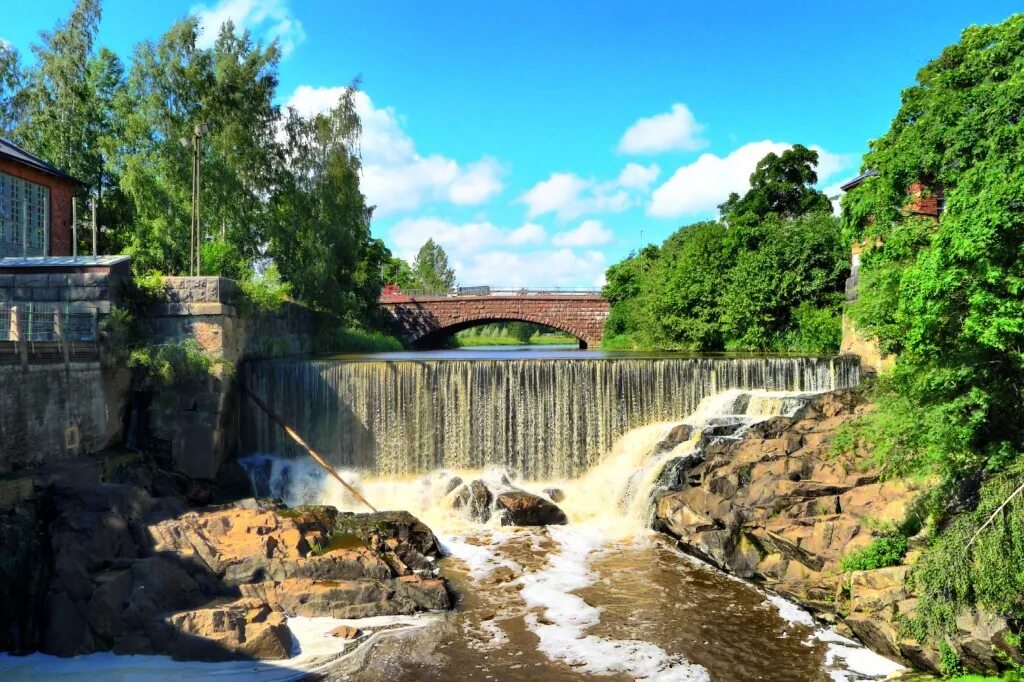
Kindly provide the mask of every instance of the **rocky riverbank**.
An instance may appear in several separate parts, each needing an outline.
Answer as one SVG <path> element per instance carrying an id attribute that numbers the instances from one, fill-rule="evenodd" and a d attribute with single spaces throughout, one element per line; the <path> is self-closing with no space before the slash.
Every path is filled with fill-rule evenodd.
<path id="1" fill-rule="evenodd" d="M 357 618 L 451 608 L 451 598 L 434 565 L 441 553 L 431 530 L 405 511 L 367 514 L 342 513 L 328 506 L 288 509 L 279 504 L 248 499 L 225 505 L 191 507 L 184 497 L 133 484 L 63 480 L 41 487 L 35 496 L 0 514 L 0 540 L 10 550 L 0 566 L 4 607 L 0 622 L 0 649 L 21 653 L 36 651 L 67 656 L 103 651 L 125 654 L 168 654 L 180 660 L 285 659 L 293 654 L 293 638 L 287 623 L 287 616 L 324 616 Z"/>
<path id="2" fill-rule="evenodd" d="M 736 576 L 756 582 L 803 606 L 818 618 L 858 638 L 878 653 L 899 659 L 917 668 L 937 672 L 940 658 L 936 642 L 919 642 L 907 637 L 900 622 L 912 615 L 917 601 L 907 577 L 924 544 L 924 537 L 910 538 L 910 549 L 899 564 L 874 570 L 842 571 L 841 558 L 874 542 L 885 529 L 904 522 L 924 484 L 906 480 L 885 480 L 873 466 L 870 451 L 835 455 L 831 444 L 840 425 L 871 409 L 851 391 L 840 391 L 817 396 L 792 417 L 777 417 L 753 426 L 737 438 L 728 424 L 706 429 L 694 454 L 679 457 L 666 468 L 663 481 L 672 491 L 657 500 L 655 527 L 677 539 L 680 549 Z M 976 671 L 995 672 L 1007 656 L 1024 663 L 1021 652 L 1007 643 L 1013 625 L 996 615 L 971 611 L 957 616 L 959 631 L 946 642 L 967 666 Z M 679 426 L 660 447 L 668 450 L 696 436 L 688 426 Z"/>

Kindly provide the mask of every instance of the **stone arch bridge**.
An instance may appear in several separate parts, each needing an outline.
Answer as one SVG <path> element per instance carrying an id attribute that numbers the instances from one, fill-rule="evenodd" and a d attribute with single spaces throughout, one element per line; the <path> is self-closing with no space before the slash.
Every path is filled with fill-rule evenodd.
<path id="1" fill-rule="evenodd" d="M 520 321 L 544 325 L 569 333 L 578 340 L 581 349 L 598 346 L 604 331 L 604 325 L 609 312 L 609 302 L 596 290 L 562 289 L 538 290 L 501 290 L 488 287 L 460 288 L 448 293 L 402 292 L 388 286 L 379 298 L 379 307 L 392 316 L 399 331 L 407 343 L 422 347 L 438 346 L 446 337 L 464 329 L 493 322 Z"/>

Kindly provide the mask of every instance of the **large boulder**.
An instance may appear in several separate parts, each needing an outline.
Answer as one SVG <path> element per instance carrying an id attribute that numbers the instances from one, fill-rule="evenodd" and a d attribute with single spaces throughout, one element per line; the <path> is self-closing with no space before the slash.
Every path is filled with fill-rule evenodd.
<path id="1" fill-rule="evenodd" d="M 20 612 L 6 621 L 30 636 L 3 640 L 7 648 L 26 653 L 35 649 L 65 657 L 108 650 L 120 654 L 169 654 L 181 659 L 222 660 L 233 658 L 278 659 L 289 657 L 293 641 L 285 620 L 291 615 L 354 617 L 403 614 L 452 606 L 444 580 L 436 577 L 439 548 L 431 530 L 408 512 L 353 514 L 322 506 L 288 509 L 279 503 L 251 500 L 190 510 L 181 496 L 153 498 L 143 489 L 127 484 L 94 483 L 90 485 L 51 485 L 20 512 L 0 513 L 0 537 L 15 539 L 29 551 L 24 561 L 4 563 L 0 570 L 17 569 L 10 577 L 26 586 L 29 599 L 4 601 Z M 31 510 L 46 508 L 46 519 Z"/>
<path id="2" fill-rule="evenodd" d="M 219 661 L 237 659 L 277 660 L 288 658 L 292 651 L 292 635 L 287 625 L 285 616 L 260 600 L 244 599 L 231 604 L 176 613 L 166 619 L 177 635 L 170 649 L 172 657 L 179 660 Z"/>
<path id="3" fill-rule="evenodd" d="M 501 514 L 501 526 L 530 526 L 563 525 L 568 522 L 566 515 L 558 506 L 542 497 L 520 490 L 513 490 L 499 494 L 496 498 L 495 505 Z"/>

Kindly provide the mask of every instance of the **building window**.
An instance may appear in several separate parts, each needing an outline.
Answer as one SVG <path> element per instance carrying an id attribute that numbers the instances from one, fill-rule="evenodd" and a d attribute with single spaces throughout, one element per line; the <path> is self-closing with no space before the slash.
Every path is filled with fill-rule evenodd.
<path id="1" fill-rule="evenodd" d="M 49 207 L 49 188 L 0 172 L 0 256 L 46 256 L 48 243 Z"/>

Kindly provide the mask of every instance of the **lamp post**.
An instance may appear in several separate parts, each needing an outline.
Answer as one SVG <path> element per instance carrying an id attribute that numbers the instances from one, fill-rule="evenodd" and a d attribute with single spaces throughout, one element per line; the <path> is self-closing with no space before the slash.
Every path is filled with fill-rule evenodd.
<path id="1" fill-rule="evenodd" d="M 201 255 L 202 233 L 200 219 L 200 139 L 210 131 L 209 123 L 195 124 L 192 139 L 181 137 L 180 142 L 186 148 L 191 148 L 193 152 L 192 157 L 192 198 L 190 236 L 190 251 L 189 274 L 196 276 L 201 274 Z"/>

